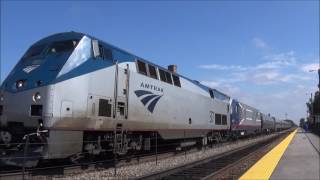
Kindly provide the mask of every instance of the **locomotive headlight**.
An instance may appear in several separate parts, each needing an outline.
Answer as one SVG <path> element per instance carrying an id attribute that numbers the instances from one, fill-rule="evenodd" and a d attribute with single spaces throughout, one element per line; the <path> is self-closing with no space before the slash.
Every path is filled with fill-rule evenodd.
<path id="1" fill-rule="evenodd" d="M 22 80 L 20 80 L 16 82 L 16 88 L 18 89 L 23 87 L 24 85 L 24 81 Z"/>
<path id="2" fill-rule="evenodd" d="M 34 102 L 37 102 L 41 100 L 41 96 L 39 92 L 37 92 L 32 96 L 34 97 L 32 97 Z"/>

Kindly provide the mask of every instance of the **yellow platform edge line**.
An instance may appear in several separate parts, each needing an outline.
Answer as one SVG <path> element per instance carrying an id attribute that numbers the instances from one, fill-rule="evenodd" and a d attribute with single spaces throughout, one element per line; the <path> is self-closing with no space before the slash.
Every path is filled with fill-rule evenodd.
<path id="1" fill-rule="evenodd" d="M 288 146 L 291 142 L 297 131 L 297 129 L 289 135 L 281 142 L 274 148 L 264 156 L 257 162 L 238 179 L 243 180 L 257 180 L 257 179 L 261 180 L 265 180 L 269 179 L 280 160 Z"/>

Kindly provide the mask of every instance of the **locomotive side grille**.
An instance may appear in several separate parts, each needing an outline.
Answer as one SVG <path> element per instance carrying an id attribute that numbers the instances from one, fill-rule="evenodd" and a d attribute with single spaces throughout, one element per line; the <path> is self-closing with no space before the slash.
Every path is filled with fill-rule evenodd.
<path id="1" fill-rule="evenodd" d="M 30 115 L 33 116 L 42 116 L 42 105 L 31 105 L 31 110 Z"/>
<path id="2" fill-rule="evenodd" d="M 98 111 L 99 116 L 111 117 L 111 107 L 112 109 L 111 105 L 108 100 L 103 99 L 99 99 L 99 113 Z"/>

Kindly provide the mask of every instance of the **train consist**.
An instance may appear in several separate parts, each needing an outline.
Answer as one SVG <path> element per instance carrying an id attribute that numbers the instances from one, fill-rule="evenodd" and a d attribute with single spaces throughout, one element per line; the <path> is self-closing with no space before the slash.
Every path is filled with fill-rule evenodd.
<path id="1" fill-rule="evenodd" d="M 179 148 L 197 145 L 205 145 L 223 140 L 242 136 L 279 131 L 290 128 L 291 124 L 284 121 L 280 121 L 219 91 L 203 85 L 197 81 L 192 80 L 177 73 L 175 66 L 171 66 L 167 69 L 85 34 L 73 32 L 54 34 L 37 42 L 30 47 L 1 85 L 0 94 L 0 132 L 1 156 L 7 158 L 6 163 L 18 165 L 22 160 L 9 159 L 26 150 L 25 145 L 29 144 L 27 155 L 40 157 L 44 160 L 66 158 L 71 158 L 74 162 L 86 155 L 109 154 L 126 155 L 130 153 L 144 152 L 153 150 L 155 143 L 173 143 Z"/>

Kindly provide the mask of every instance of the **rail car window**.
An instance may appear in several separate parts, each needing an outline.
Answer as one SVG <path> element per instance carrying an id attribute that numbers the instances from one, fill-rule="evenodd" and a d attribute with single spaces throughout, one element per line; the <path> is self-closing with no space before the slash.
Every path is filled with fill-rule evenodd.
<path id="1" fill-rule="evenodd" d="M 25 54 L 23 57 L 23 59 L 29 58 L 40 55 L 44 50 L 45 49 L 47 45 L 45 44 L 41 45 L 39 45 L 31 47 Z"/>
<path id="2" fill-rule="evenodd" d="M 173 75 L 172 73 L 173 82 L 175 86 L 181 87 L 179 76 Z"/>
<path id="3" fill-rule="evenodd" d="M 137 61 L 138 67 L 139 74 L 140 73 L 146 75 L 147 75 L 146 63 L 145 65 L 145 63 L 141 61 Z"/>
<path id="4" fill-rule="evenodd" d="M 149 76 L 155 79 L 158 79 L 157 74 L 156 68 L 153 66 L 149 64 L 148 66 L 149 72 Z"/>
<path id="5" fill-rule="evenodd" d="M 222 114 L 215 114 L 215 124 L 217 125 L 221 125 L 222 124 L 221 115 Z"/>
<path id="6" fill-rule="evenodd" d="M 166 75 L 164 70 L 160 69 L 159 68 L 160 79 L 161 81 L 166 82 Z"/>
<path id="7" fill-rule="evenodd" d="M 103 59 L 107 59 L 112 60 L 113 59 L 113 55 L 111 50 L 102 46 L 103 45 L 99 45 L 99 49 L 101 58 Z"/>
<path id="8" fill-rule="evenodd" d="M 169 72 L 165 72 L 166 78 L 166 82 L 170 84 L 172 84 L 172 80 L 171 75 Z"/>
<path id="9" fill-rule="evenodd" d="M 226 115 L 222 115 L 222 125 L 227 125 L 227 116 Z"/>
<path id="10" fill-rule="evenodd" d="M 71 51 L 75 48 L 78 43 L 78 41 L 76 40 L 69 40 L 65 41 L 61 41 L 52 43 L 52 44 L 49 48 L 49 53 L 57 53 Z"/>
<path id="11" fill-rule="evenodd" d="M 99 107 L 98 116 L 111 117 L 111 104 L 109 104 L 108 100 L 103 99 L 99 99 Z"/>

